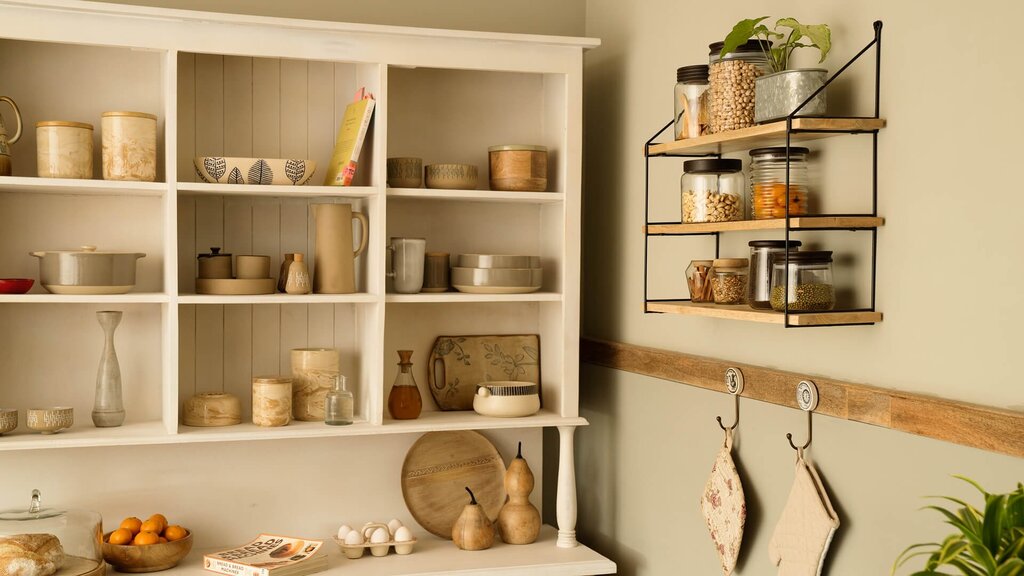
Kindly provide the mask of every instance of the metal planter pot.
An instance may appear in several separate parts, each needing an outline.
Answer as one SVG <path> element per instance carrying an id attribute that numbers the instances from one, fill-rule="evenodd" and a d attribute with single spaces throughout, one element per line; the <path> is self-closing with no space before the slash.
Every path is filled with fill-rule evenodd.
<path id="1" fill-rule="evenodd" d="M 800 69 L 798 70 L 787 70 L 756 78 L 755 95 L 755 122 L 760 123 L 782 119 L 788 116 L 805 100 L 820 87 L 824 84 L 827 77 L 827 69 Z M 798 112 L 797 116 L 823 116 L 826 112 L 826 90 L 823 90 Z"/>

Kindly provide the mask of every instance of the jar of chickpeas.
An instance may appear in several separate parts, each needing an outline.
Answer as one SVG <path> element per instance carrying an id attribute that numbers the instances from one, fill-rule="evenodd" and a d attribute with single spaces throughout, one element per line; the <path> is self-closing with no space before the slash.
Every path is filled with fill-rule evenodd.
<path id="1" fill-rule="evenodd" d="M 786 170 L 787 162 L 786 147 L 771 147 L 751 150 L 750 177 L 752 215 L 754 219 L 786 218 L 787 206 L 787 177 Z M 788 162 L 789 168 L 788 183 L 788 208 L 790 216 L 799 216 L 808 214 L 808 166 L 807 159 L 809 149 L 801 147 L 790 147 Z"/>

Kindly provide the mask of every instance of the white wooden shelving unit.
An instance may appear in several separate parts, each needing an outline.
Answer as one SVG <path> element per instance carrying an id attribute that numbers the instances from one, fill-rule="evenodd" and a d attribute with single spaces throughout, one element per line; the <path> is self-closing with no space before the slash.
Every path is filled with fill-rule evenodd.
<path id="1" fill-rule="evenodd" d="M 0 0 L 6 26 L 0 37 L 0 87 L 20 105 L 27 129 L 13 150 L 14 176 L 0 178 L 0 277 L 37 277 L 37 263 L 27 252 L 87 245 L 144 252 L 134 292 L 121 296 L 55 296 L 36 285 L 29 295 L 0 295 L 0 403 L 18 407 L 63 403 L 76 407 L 77 426 L 47 438 L 20 430 L 0 438 L 0 451 L 416 433 L 445 430 L 557 427 L 561 436 L 557 513 L 560 531 L 545 532 L 545 542 L 576 546 L 572 438 L 575 427 L 587 424 L 578 414 L 578 355 L 582 100 L 582 51 L 598 44 L 596 40 L 331 23 L 124 6 L 68 0 Z M 357 261 L 356 295 L 209 296 L 195 294 L 196 255 L 216 245 L 233 254 L 270 254 L 275 276 L 284 252 L 305 252 L 312 267 L 314 227 L 311 204 L 349 202 L 369 218 L 369 248 Z M 437 412 L 430 400 L 424 364 L 438 334 L 538 333 L 541 337 L 543 411 L 526 419 L 493 419 L 466 412 Z M 270 430 L 249 425 L 210 429 L 180 426 L 180 403 L 198 391 L 228 391 L 243 399 L 243 422 L 250 418 L 250 381 L 254 375 L 288 373 L 290 349 L 315 346 L 340 348 L 343 370 L 356 397 L 356 425 L 338 428 L 306 423 Z M 105 110 L 140 110 L 158 114 L 158 183 L 36 179 L 34 122 L 59 118 L 94 123 L 98 171 L 100 115 Z M 540 254 L 546 281 L 541 292 L 529 295 L 387 294 L 385 283 L 385 245 L 391 236 L 424 237 L 436 251 Z M 196 181 L 193 156 L 311 158 L 318 163 L 312 186 L 207 185 Z M 125 380 L 126 425 L 112 430 L 88 425 L 100 332 L 93 313 L 103 308 L 126 312 L 116 340 Z M 320 186 L 345 105 L 363 85 L 377 97 L 377 108 L 353 188 Z M 513 193 L 486 190 L 488 145 L 523 142 L 549 147 L 549 193 Z M 480 190 L 387 189 L 385 158 L 418 155 L 425 162 L 470 162 L 481 170 Z M 426 408 L 418 421 L 390 421 L 385 408 L 399 348 L 411 348 Z M 557 554 L 543 558 L 549 574 L 613 573 L 615 564 L 582 547 L 561 566 Z M 431 550 L 432 570 L 444 570 L 446 550 Z"/>

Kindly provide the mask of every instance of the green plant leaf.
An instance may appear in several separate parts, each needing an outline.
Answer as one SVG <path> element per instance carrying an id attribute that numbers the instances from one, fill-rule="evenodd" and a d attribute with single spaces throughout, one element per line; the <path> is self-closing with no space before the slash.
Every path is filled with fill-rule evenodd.
<path id="1" fill-rule="evenodd" d="M 927 547 L 930 548 L 941 546 L 937 543 L 919 543 L 909 546 L 903 550 L 894 562 L 891 572 L 891 575 L 895 575 L 897 569 L 909 560 L 915 557 L 931 554 L 932 550 L 920 550 L 919 549 Z M 915 550 L 919 551 L 910 553 Z"/>
<path id="2" fill-rule="evenodd" d="M 748 19 L 742 20 L 735 25 L 724 41 L 724 45 L 720 53 L 720 57 L 724 57 L 725 55 L 734 51 L 741 45 L 754 36 L 756 26 L 769 17 L 765 16 L 755 19 Z"/>
<path id="3" fill-rule="evenodd" d="M 987 547 L 981 544 L 970 543 L 971 558 L 985 571 L 981 574 L 994 574 L 997 567 L 994 557 Z M 956 565 L 953 561 L 950 565 Z"/>
<path id="4" fill-rule="evenodd" d="M 962 475 L 952 475 L 956 478 L 966 482 L 970 484 L 976 488 L 983 496 L 987 498 L 990 494 L 977 482 L 970 478 Z"/>
<path id="5" fill-rule="evenodd" d="M 965 550 L 969 547 L 969 543 L 958 537 L 952 536 L 945 541 L 942 547 L 938 552 L 939 556 L 938 560 L 939 564 L 947 564 L 952 560 L 958 557 Z"/>
<path id="6" fill-rule="evenodd" d="M 808 37 L 812 43 L 810 46 L 818 47 L 820 54 L 819 63 L 824 62 L 831 48 L 831 36 L 829 27 L 825 24 L 804 25 L 799 23 L 795 18 L 788 17 L 779 19 L 776 23 L 775 28 L 783 27 L 791 29 L 792 33 L 785 43 L 787 52 L 787 59 L 792 50 L 798 47 L 808 47 L 809 45 L 799 43 L 800 38 Z"/>
<path id="7" fill-rule="evenodd" d="M 968 563 L 962 559 L 954 559 L 949 562 L 949 565 L 958 568 L 964 576 L 990 576 L 992 572 L 987 572 L 983 569 L 972 563 Z"/>
<path id="8" fill-rule="evenodd" d="M 1015 558 L 999 566 L 994 576 L 1019 576 L 1024 573 L 1024 560 L 1017 558 Z"/>
<path id="9" fill-rule="evenodd" d="M 981 534 L 957 515 L 942 507 L 933 505 L 924 507 L 926 509 L 932 509 L 942 514 L 947 518 L 947 522 L 962 532 L 965 537 L 975 544 L 983 545 Z"/>
<path id="10" fill-rule="evenodd" d="M 983 542 L 993 556 L 997 555 L 1000 547 L 1001 538 L 1006 524 L 1006 511 L 1005 506 L 1008 499 L 1007 495 L 1002 494 L 1000 495 L 989 495 L 986 499 L 986 506 L 982 528 Z"/>

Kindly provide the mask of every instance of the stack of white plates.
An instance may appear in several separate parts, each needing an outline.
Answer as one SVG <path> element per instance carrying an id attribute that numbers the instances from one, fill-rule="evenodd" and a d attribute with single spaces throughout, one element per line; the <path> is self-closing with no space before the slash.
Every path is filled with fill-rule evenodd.
<path id="1" fill-rule="evenodd" d="M 452 285 L 461 292 L 487 294 L 514 294 L 535 292 L 542 287 L 542 270 L 539 256 L 472 254 L 459 254 L 456 259 L 451 276 Z"/>

